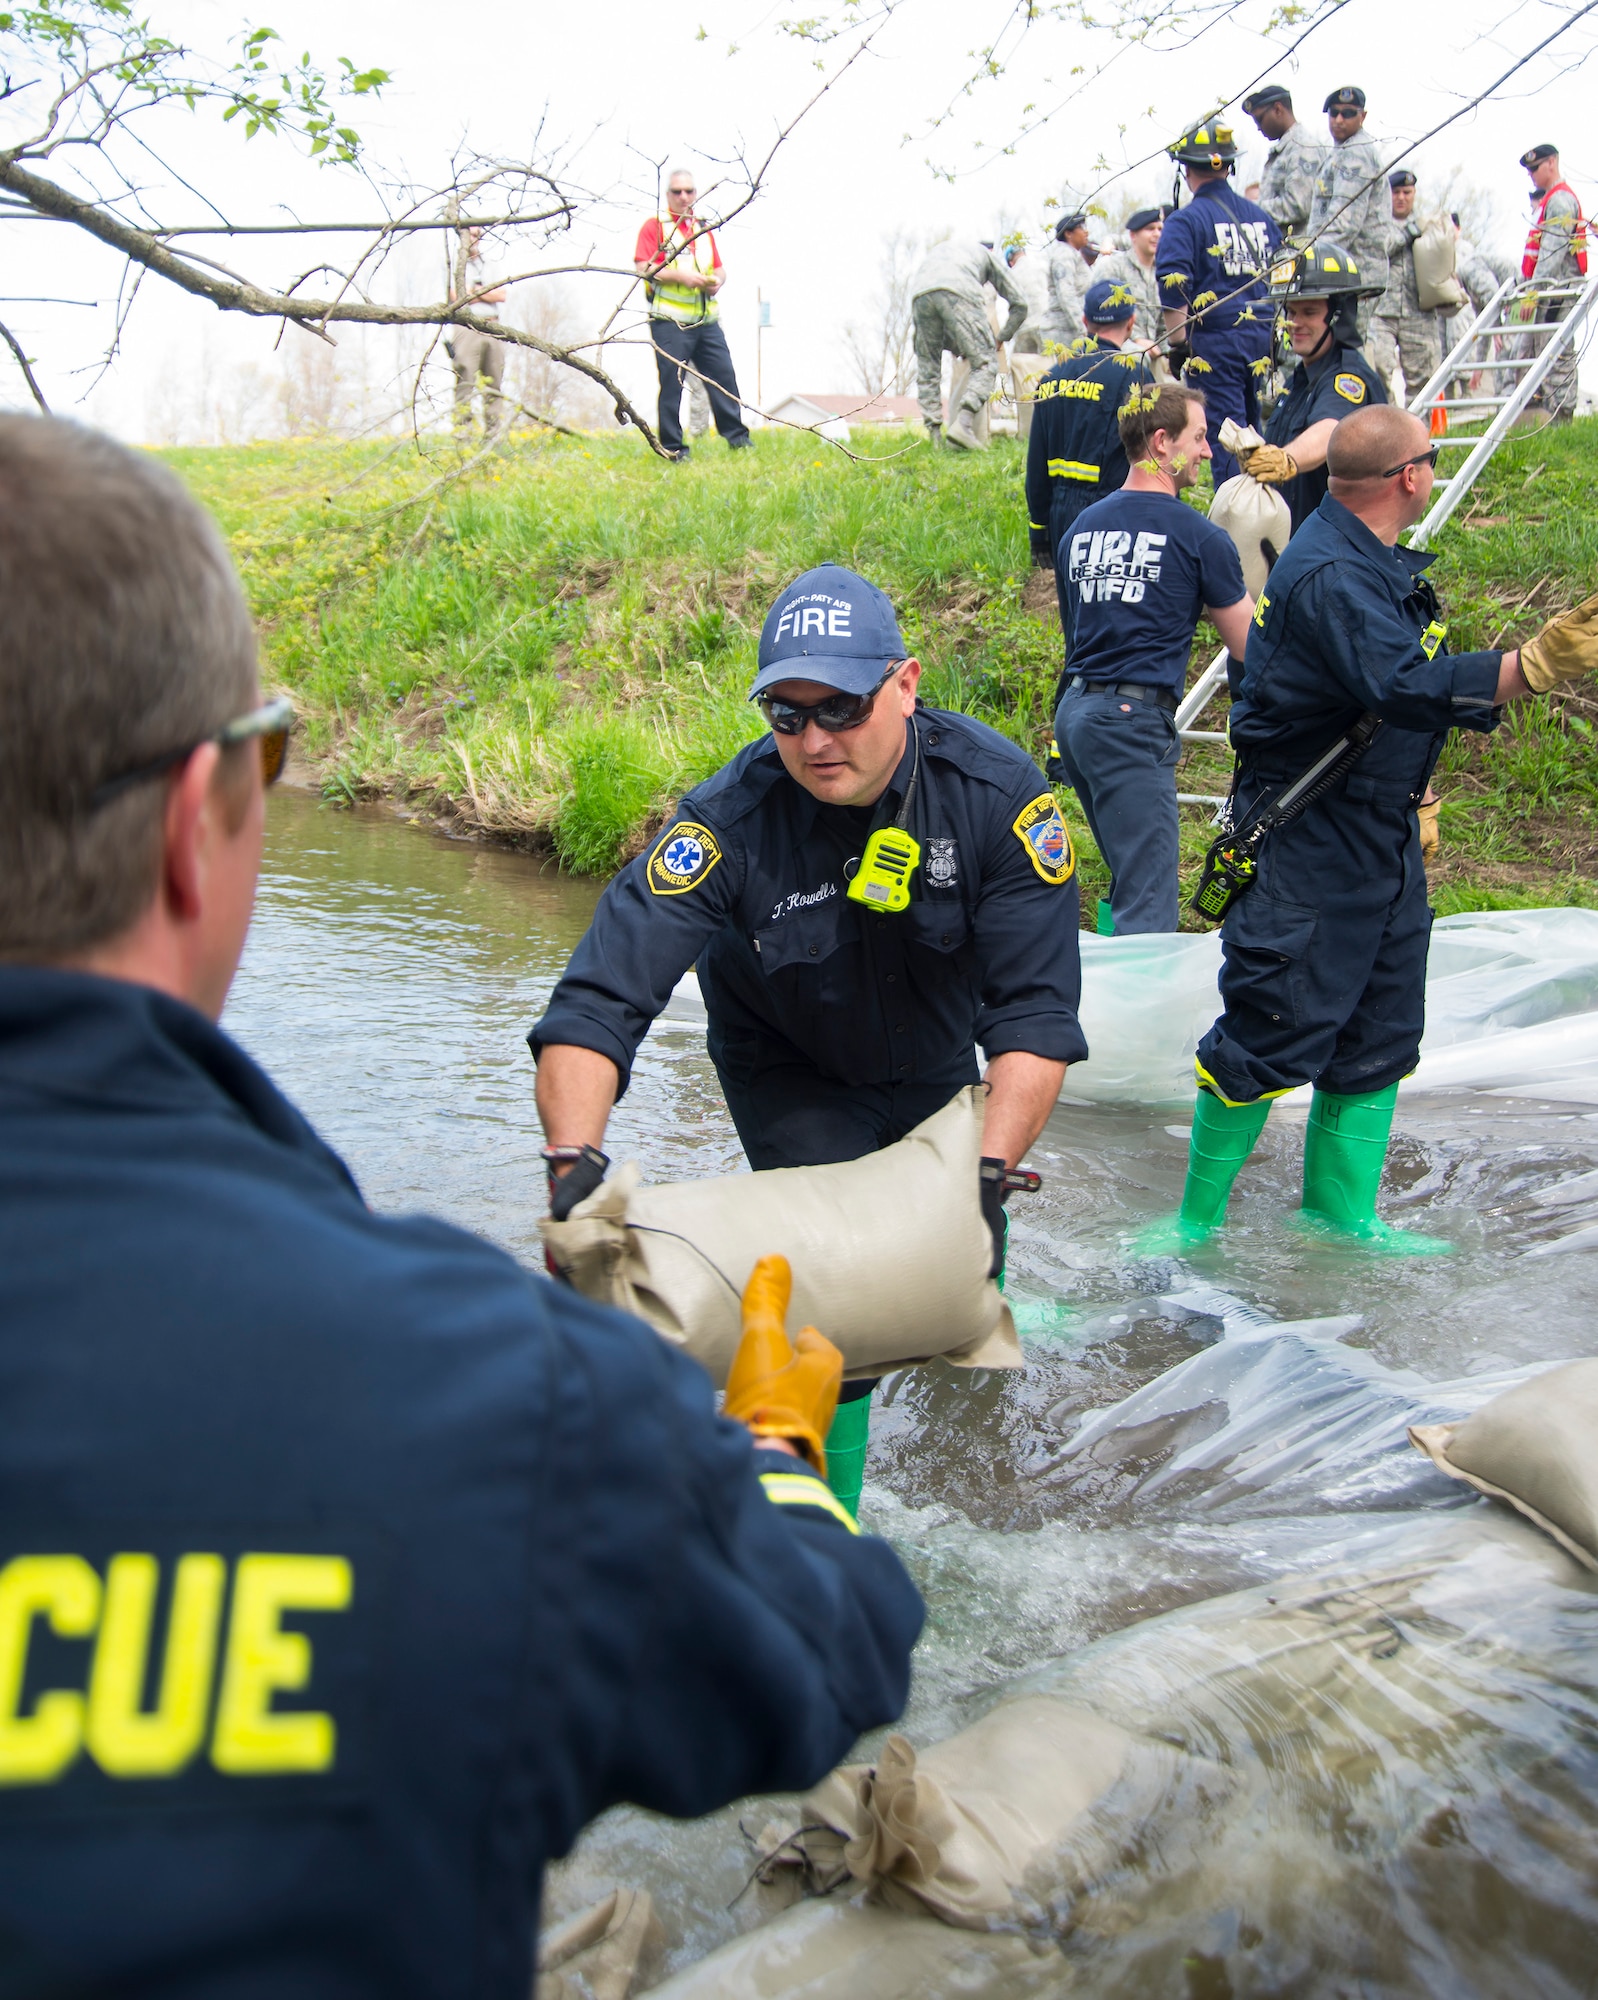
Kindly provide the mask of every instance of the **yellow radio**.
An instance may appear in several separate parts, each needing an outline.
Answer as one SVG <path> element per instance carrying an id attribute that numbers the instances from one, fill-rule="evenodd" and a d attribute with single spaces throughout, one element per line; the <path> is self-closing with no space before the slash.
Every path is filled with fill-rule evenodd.
<path id="1" fill-rule="evenodd" d="M 869 908 L 884 912 L 899 912 L 909 906 L 909 878 L 920 864 L 920 843 L 900 826 L 889 826 L 872 833 L 866 843 L 859 867 L 847 890 L 847 897 Z"/>

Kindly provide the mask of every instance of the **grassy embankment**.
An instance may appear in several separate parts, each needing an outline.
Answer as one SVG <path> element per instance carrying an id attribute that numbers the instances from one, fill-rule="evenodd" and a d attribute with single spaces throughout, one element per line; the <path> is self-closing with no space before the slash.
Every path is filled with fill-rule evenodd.
<path id="1" fill-rule="evenodd" d="M 571 869 L 605 873 L 644 842 L 679 796 L 758 729 L 746 699 L 761 619 L 774 591 L 801 567 L 837 558 L 878 580 L 897 601 L 907 641 L 925 662 L 927 699 L 977 714 L 1037 753 L 1045 740 L 1059 648 L 1051 585 L 1029 572 L 1018 447 L 1003 439 L 982 459 L 957 459 L 879 432 L 863 465 L 798 436 L 762 434 L 753 453 L 728 454 L 714 443 L 686 467 L 665 466 L 629 437 L 521 443 L 492 468 L 414 501 L 438 470 L 374 447 L 313 444 L 170 453 L 170 460 L 225 523 L 266 636 L 267 675 L 295 695 L 306 721 L 303 747 L 330 798 L 405 797 L 471 832 L 550 848 Z M 1592 729 L 1598 706 L 1587 692 L 1518 712 L 1492 739 L 1456 738 L 1443 762 L 1445 860 L 1434 876 L 1440 909 L 1598 900 L 1598 770 Z M 1598 588 L 1598 422 L 1515 441 L 1442 539 L 1437 574 L 1455 650 L 1528 634 L 1545 614 Z M 1205 747 L 1183 760 L 1182 790 L 1224 790 L 1223 756 Z M 1068 792 L 1088 914 L 1105 873 Z M 1206 812 L 1184 809 L 1184 862 L 1191 873 L 1207 841 Z M 1216 641 L 1204 630 L 1194 657 L 1208 659 Z"/>

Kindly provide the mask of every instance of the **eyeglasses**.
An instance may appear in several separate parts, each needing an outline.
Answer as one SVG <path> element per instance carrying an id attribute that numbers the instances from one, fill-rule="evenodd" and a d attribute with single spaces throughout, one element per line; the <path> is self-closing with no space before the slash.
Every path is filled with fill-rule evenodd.
<path id="1" fill-rule="evenodd" d="M 668 194 L 681 197 L 693 197 L 698 191 L 693 187 L 673 187 L 668 189 Z"/>
<path id="2" fill-rule="evenodd" d="M 279 697 L 232 721 L 216 733 L 178 747 L 101 783 L 89 796 L 89 811 L 96 811 L 127 790 L 155 778 L 188 758 L 207 741 L 226 748 L 258 738 L 262 781 L 269 787 L 282 775 L 295 714 L 289 698 Z"/>
<path id="3" fill-rule="evenodd" d="M 1332 120 L 1346 120 L 1355 118 L 1362 115 L 1358 107 L 1333 109 L 1328 115 Z"/>
<path id="4" fill-rule="evenodd" d="M 871 714 L 876 697 L 902 662 L 893 662 L 876 685 L 864 694 L 835 693 L 819 703 L 802 705 L 771 697 L 760 697 L 759 705 L 774 733 L 793 736 L 800 735 L 811 722 L 829 733 L 843 733 L 861 726 Z"/>
<path id="5" fill-rule="evenodd" d="M 1434 444 L 1428 451 L 1402 462 L 1398 465 L 1383 472 L 1380 476 L 1383 479 L 1394 477 L 1409 467 L 1426 464 L 1435 469 L 1440 447 Z"/>

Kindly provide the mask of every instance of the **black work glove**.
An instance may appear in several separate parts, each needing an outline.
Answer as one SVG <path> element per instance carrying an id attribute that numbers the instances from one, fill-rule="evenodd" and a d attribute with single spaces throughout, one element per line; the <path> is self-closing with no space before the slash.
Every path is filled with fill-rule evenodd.
<path id="1" fill-rule="evenodd" d="M 983 1157 L 979 1162 L 979 1181 L 981 1208 L 992 1238 L 993 1252 L 988 1277 L 996 1280 L 1004 1270 L 1007 1230 L 1005 1203 L 1008 1191 L 1006 1182 L 1007 1166 L 1005 1160 Z"/>
<path id="2" fill-rule="evenodd" d="M 552 1221 L 564 1222 L 575 1207 L 602 1184 L 610 1162 L 608 1156 L 594 1147 L 585 1145 L 579 1149 L 551 1148 L 545 1150 L 545 1158 L 550 1164 L 548 1187 L 549 1211 Z M 564 1161 L 574 1150 L 577 1156 L 565 1173 L 557 1178 L 553 1170 L 554 1156 Z"/>
<path id="3" fill-rule="evenodd" d="M 1180 377 L 1182 369 L 1191 358 L 1191 347 L 1186 341 L 1172 341 L 1166 349 L 1166 357 L 1169 368 L 1174 376 Z"/>
<path id="4" fill-rule="evenodd" d="M 1034 568 L 1053 568 L 1054 560 L 1047 543 L 1034 543 L 1031 548 L 1031 560 Z"/>

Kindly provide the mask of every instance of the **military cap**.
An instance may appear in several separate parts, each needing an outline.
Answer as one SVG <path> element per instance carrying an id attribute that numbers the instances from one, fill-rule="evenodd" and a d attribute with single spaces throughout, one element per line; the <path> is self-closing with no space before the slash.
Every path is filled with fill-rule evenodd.
<path id="1" fill-rule="evenodd" d="M 1163 219 L 1163 210 L 1157 206 L 1137 210 L 1128 219 L 1125 226 L 1129 233 L 1135 233 Z"/>
<path id="2" fill-rule="evenodd" d="M 1407 169 L 1398 169 L 1388 175 L 1388 183 L 1390 188 L 1413 187 L 1417 185 L 1415 173 Z"/>
<path id="3" fill-rule="evenodd" d="M 1323 105 L 1323 112 L 1328 113 L 1335 109 L 1366 109 L 1366 99 L 1364 91 L 1357 87 L 1343 87 L 1330 93 Z"/>
<path id="4" fill-rule="evenodd" d="M 1540 144 L 1532 147 L 1520 157 L 1519 163 L 1529 171 L 1546 160 L 1558 157 L 1558 148 L 1548 144 Z"/>
<path id="5" fill-rule="evenodd" d="M 1245 114 L 1251 116 L 1260 111 L 1278 104 L 1292 108 L 1291 92 L 1279 84 L 1268 84 L 1243 99 L 1240 107 Z"/>
<path id="6" fill-rule="evenodd" d="M 1124 285 L 1103 279 L 1089 287 L 1084 298 L 1084 317 L 1090 324 L 1101 325 L 1121 324 L 1135 317 L 1136 298 Z"/>
<path id="7" fill-rule="evenodd" d="M 1054 233 L 1057 240 L 1080 227 L 1086 227 L 1088 223 L 1088 216 L 1080 211 L 1062 216 L 1056 224 Z"/>

